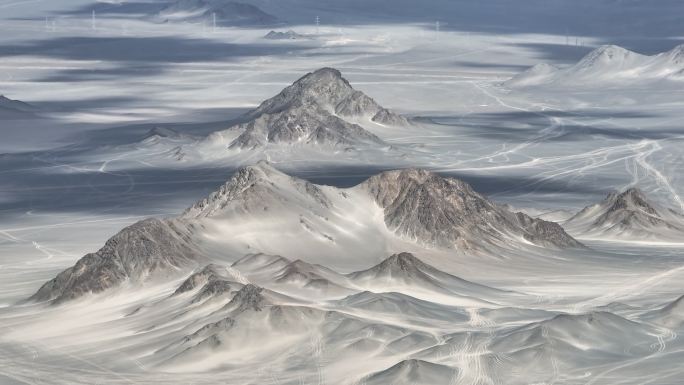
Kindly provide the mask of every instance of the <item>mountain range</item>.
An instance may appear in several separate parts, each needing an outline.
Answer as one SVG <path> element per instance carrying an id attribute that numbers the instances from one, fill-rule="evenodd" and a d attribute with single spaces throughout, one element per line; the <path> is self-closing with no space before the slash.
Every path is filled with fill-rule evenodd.
<path id="1" fill-rule="evenodd" d="M 31 299 L 37 301 L 61 301 L 75 298 L 87 293 L 98 293 L 122 284 L 140 283 L 150 279 L 177 274 L 205 263 L 212 254 L 223 253 L 222 258 L 229 259 L 256 252 L 275 255 L 283 253 L 325 261 L 338 258 L 342 266 L 355 260 L 344 255 L 381 254 L 394 247 L 413 247 L 450 250 L 460 253 L 498 253 L 506 250 L 534 247 L 561 249 L 584 247 L 556 224 L 533 218 L 521 213 L 513 213 L 480 195 L 464 182 L 423 170 L 410 169 L 381 173 L 354 187 L 344 189 L 318 185 L 282 173 L 266 162 L 238 170 L 230 180 L 213 193 L 191 206 L 179 217 L 167 219 L 147 219 L 126 228 L 109 240 L 101 250 L 86 256 L 43 286 Z M 412 279 L 434 288 L 439 287 L 448 292 L 450 287 L 463 287 L 464 283 L 428 270 L 422 264 L 400 256 L 390 267 L 359 273 L 348 279 L 378 282 L 380 276 L 393 276 L 392 271 L 415 272 Z M 283 258 L 274 274 L 280 282 L 300 281 L 312 285 L 328 284 L 343 287 L 346 283 L 325 270 L 302 262 L 286 264 Z"/>
<path id="2" fill-rule="evenodd" d="M 596 84 L 630 84 L 635 82 L 672 81 L 684 81 L 684 45 L 680 45 L 667 52 L 651 56 L 640 54 L 615 45 L 606 45 L 598 48 L 588 54 L 577 63 L 569 67 L 561 68 L 545 63 L 539 64 L 516 76 L 504 83 L 507 87 L 525 87 L 546 85 L 569 86 L 590 86 Z"/>

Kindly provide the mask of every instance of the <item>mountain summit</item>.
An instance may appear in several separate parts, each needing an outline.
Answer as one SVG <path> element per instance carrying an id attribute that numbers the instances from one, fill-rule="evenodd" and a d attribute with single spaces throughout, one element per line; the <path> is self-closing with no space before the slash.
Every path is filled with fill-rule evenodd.
<path id="1" fill-rule="evenodd" d="M 632 240 L 654 240 L 681 239 L 684 234 L 684 215 L 673 210 L 659 207 L 648 200 L 643 192 L 636 188 L 631 188 L 621 192 L 612 192 L 600 203 L 586 207 L 563 224 L 569 231 L 585 237 L 610 238 L 620 238 Z"/>
<path id="2" fill-rule="evenodd" d="M 224 131 L 215 132 L 206 139 L 210 142 L 222 141 L 227 137 L 233 138 L 227 146 L 232 149 L 250 149 L 262 147 L 268 144 L 306 144 L 344 147 L 358 145 L 385 145 L 382 140 L 356 123 L 366 121 L 378 124 L 396 126 L 409 124 L 406 119 L 378 105 L 374 100 L 363 93 L 354 89 L 338 70 L 331 68 L 322 68 L 302 77 L 273 97 L 265 101 L 255 109 L 244 116 L 245 122 Z"/>

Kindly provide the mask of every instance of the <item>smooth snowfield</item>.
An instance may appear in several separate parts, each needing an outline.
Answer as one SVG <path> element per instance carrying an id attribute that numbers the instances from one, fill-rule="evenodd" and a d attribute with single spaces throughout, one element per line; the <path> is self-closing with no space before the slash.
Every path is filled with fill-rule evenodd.
<path id="1" fill-rule="evenodd" d="M 9 384 L 619 384 L 679 384 L 684 375 L 682 350 L 684 253 L 678 228 L 684 207 L 681 52 L 684 4 L 680 1 L 553 0 L 433 0 L 421 3 L 407 0 L 298 0 L 186 1 L 0 0 L 0 95 L 0 190 L 0 385 Z M 447 248 L 402 221 L 443 224 L 445 216 L 411 216 L 416 210 L 380 206 L 353 187 L 385 170 L 420 168 L 457 178 L 504 211 L 559 222 L 586 248 L 554 248 L 509 227 L 496 244 L 470 248 Z M 151 218 L 174 218 L 224 185 L 240 167 L 268 159 L 275 169 L 318 185 L 329 206 L 289 184 L 276 183 L 279 193 L 264 212 L 263 200 L 255 199 L 247 212 L 234 207 L 206 219 L 191 218 L 197 228 L 171 233 L 161 224 L 124 234 L 99 257 L 122 251 L 128 270 L 102 264 L 103 285 L 89 286 L 76 298 L 27 300 L 44 285 L 134 223 Z M 323 68 L 336 69 L 352 88 L 402 119 L 383 113 L 364 97 L 327 99 L 315 109 L 273 109 L 251 139 L 268 132 L 281 139 L 228 148 L 254 118 L 250 113 L 306 75 Z M 306 135 L 283 135 L 276 117 L 309 118 Z M 421 189 L 402 202 L 430 204 L 437 189 Z M 183 246 L 188 235 L 193 242 L 182 254 L 150 245 L 150 239 Z M 636 188 L 644 199 L 607 199 Z M 311 137 L 322 127 L 361 127 Z M 519 219 L 518 225 L 534 228 L 532 221 Z M 156 256 L 138 265 L 140 255 Z M 206 137 L 222 138 L 207 146 Z"/>

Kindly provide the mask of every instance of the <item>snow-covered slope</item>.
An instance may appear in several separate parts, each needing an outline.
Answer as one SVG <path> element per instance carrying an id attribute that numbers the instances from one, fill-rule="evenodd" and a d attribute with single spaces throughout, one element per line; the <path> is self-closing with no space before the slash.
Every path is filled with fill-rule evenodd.
<path id="1" fill-rule="evenodd" d="M 258 26 L 279 24 L 278 18 L 265 12 L 256 6 L 246 3 L 233 1 L 219 0 L 176 0 L 163 8 L 156 16 L 157 19 L 164 21 L 179 21 L 197 23 L 209 23 L 213 24 L 214 17 L 217 25 L 226 26 Z"/>
<path id="2" fill-rule="evenodd" d="M 89 254 L 43 287 L 32 299 L 38 301 L 71 299 L 90 292 L 100 292 L 125 282 L 139 283 L 156 274 L 184 272 L 203 263 L 209 254 L 225 260 L 249 254 L 262 253 L 239 261 L 232 267 L 251 266 L 263 273 L 263 263 L 270 267 L 265 277 L 283 284 L 345 287 L 345 279 L 323 268 L 300 261 L 293 262 L 274 255 L 285 254 L 321 261 L 335 260 L 338 266 L 361 262 L 364 256 L 382 255 L 392 248 L 451 249 L 461 253 L 498 254 L 531 247 L 582 248 L 581 244 L 568 235 L 559 225 L 509 211 L 489 201 L 464 182 L 422 170 L 403 170 L 382 173 L 354 187 L 343 189 L 318 185 L 282 173 L 265 161 L 236 171 L 232 178 L 215 192 L 190 207 L 178 218 L 165 220 L 149 219 L 127 228 L 113 238 L 97 253 Z M 444 293 L 484 294 L 467 282 L 437 271 L 409 254 L 399 254 L 372 269 L 349 277 L 358 284 L 397 278 Z M 210 280 L 217 272 L 212 268 L 186 284 L 191 288 Z M 409 282 L 395 282 L 403 286 Z"/>
<path id="3" fill-rule="evenodd" d="M 647 241 L 680 242 L 684 241 L 684 215 L 672 209 L 660 207 L 650 202 L 638 188 L 632 188 L 620 193 L 611 193 L 601 202 L 585 208 L 562 224 L 570 233 L 582 238 L 611 239 L 618 239 L 628 241 Z"/>
<path id="4" fill-rule="evenodd" d="M 364 379 L 364 383 L 370 385 L 382 385 L 386 384 L 403 385 L 428 385 L 453 384 L 458 374 L 458 370 L 448 366 L 415 359 L 411 359 L 400 362 L 385 370 L 373 374 Z"/>
<path id="5" fill-rule="evenodd" d="M 650 320 L 669 328 L 678 329 L 684 325 L 684 296 L 682 296 L 649 315 Z"/>
<path id="6" fill-rule="evenodd" d="M 489 299 L 507 295 L 508 293 L 477 284 L 446 273 L 423 262 L 412 254 L 403 252 L 391 256 L 377 265 L 362 271 L 352 273 L 347 277 L 358 287 L 379 292 L 395 290 L 414 294 L 421 290 L 452 296 L 469 297 L 481 299 Z"/>
<path id="7" fill-rule="evenodd" d="M 652 56 L 643 55 L 615 45 L 606 45 L 598 48 L 588 54 L 576 64 L 566 68 L 559 68 L 546 64 L 537 65 L 516 76 L 504 83 L 507 87 L 522 87 L 542 85 L 575 86 L 588 86 L 605 83 L 616 84 L 627 84 L 636 82 L 670 80 L 679 81 L 684 70 L 684 45 L 677 46 L 671 51 Z"/>
<path id="8" fill-rule="evenodd" d="M 354 89 L 338 70 L 330 68 L 322 68 L 301 78 L 272 98 L 265 101 L 257 108 L 242 118 L 247 121 L 223 131 L 213 132 L 200 146 L 210 147 L 215 144 L 230 149 L 251 149 L 265 146 L 270 143 L 277 144 L 298 144 L 331 146 L 336 147 L 385 145 L 382 140 L 362 127 L 359 123 L 370 122 L 386 125 L 408 125 L 408 120 L 380 106 L 372 99 L 363 93 Z"/>

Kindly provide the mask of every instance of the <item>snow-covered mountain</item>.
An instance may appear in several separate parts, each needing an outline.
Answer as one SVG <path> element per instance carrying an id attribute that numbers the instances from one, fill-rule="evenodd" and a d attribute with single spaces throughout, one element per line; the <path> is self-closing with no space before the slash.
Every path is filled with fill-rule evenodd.
<path id="1" fill-rule="evenodd" d="M 265 101 L 258 107 L 243 117 L 245 122 L 225 130 L 212 133 L 201 145 L 210 146 L 214 144 L 224 145 L 230 149 L 250 149 L 262 147 L 268 144 L 300 144 L 344 147 L 351 146 L 381 146 L 385 145 L 381 139 L 362 127 L 360 123 L 368 122 L 384 125 L 409 125 L 407 119 L 380 106 L 374 100 L 363 93 L 354 89 L 338 70 L 330 68 L 323 68 L 304 76 L 272 98 Z"/>
<path id="2" fill-rule="evenodd" d="M 384 211 L 385 223 L 396 234 L 430 246 L 470 249 L 486 248 L 488 244 L 506 244 L 524 242 L 549 247 L 582 247 L 579 243 L 569 236 L 565 232 L 558 224 L 532 218 L 522 213 L 514 213 L 502 206 L 495 204 L 476 192 L 466 183 L 457 179 L 441 177 L 437 174 L 423 170 L 410 170 L 390 171 L 372 177 L 361 185 Z"/>
<path id="3" fill-rule="evenodd" d="M 163 8 L 156 16 L 157 19 L 164 21 L 177 21 L 197 23 L 213 23 L 215 17 L 216 25 L 227 26 L 258 26 L 279 24 L 278 18 L 265 12 L 256 6 L 251 4 L 241 2 L 222 0 L 176 0 Z"/>
<path id="4" fill-rule="evenodd" d="M 641 190 L 635 188 L 631 188 L 621 193 L 610 193 L 603 201 L 585 208 L 562 224 L 570 233 L 582 238 L 615 239 L 638 241 L 660 241 L 681 242 L 684 238 L 684 215 L 672 209 L 661 207 L 649 201 Z"/>
<path id="5" fill-rule="evenodd" d="M 264 37 L 265 39 L 272 40 L 290 40 L 305 39 L 310 38 L 306 35 L 302 34 L 296 32 L 292 30 L 283 31 L 279 31 L 271 30 Z"/>
<path id="6" fill-rule="evenodd" d="M 282 257 L 268 257 L 280 254 L 294 255 L 322 261 L 337 260 L 338 265 L 358 261 L 365 255 L 380 255 L 392 248 L 413 247 L 452 250 L 462 253 L 498 253 L 530 247 L 544 247 L 558 249 L 583 247 L 557 224 L 532 218 L 524 214 L 511 212 L 489 201 L 464 182 L 422 170 L 403 170 L 382 173 L 354 187 L 343 189 L 318 185 L 282 173 L 266 162 L 237 170 L 232 178 L 215 192 L 190 207 L 178 219 L 149 219 L 128 227 L 109 240 L 100 251 L 86 256 L 42 287 L 31 299 L 37 301 L 64 300 L 78 297 L 89 292 L 97 293 L 125 282 L 132 284 L 141 283 L 154 277 L 183 272 L 205 265 L 209 254 L 228 259 L 248 254 L 263 253 L 237 262 L 233 267 L 253 265 L 261 269 L 262 260 L 273 268 L 267 276 L 282 284 L 346 286 L 345 279 L 321 267 L 300 261 L 292 262 Z M 481 290 L 448 274 L 441 274 L 410 255 L 399 254 L 373 269 L 350 276 L 351 281 L 359 285 L 385 277 L 395 277 L 447 293 L 467 289 L 471 292 Z M 217 271 L 211 268 L 184 285 L 191 288 L 216 279 Z"/>
<path id="7" fill-rule="evenodd" d="M 189 268 L 197 267 L 204 259 L 199 249 L 190 241 L 188 228 L 172 220 L 146 219 L 126 228 L 107 241 L 101 249 L 82 258 L 72 267 L 67 269 L 41 287 L 29 300 L 34 301 L 53 301 L 57 303 L 76 298 L 91 293 L 99 293 L 127 282 L 135 284 L 151 278 L 168 279 Z"/>
<path id="8" fill-rule="evenodd" d="M 670 51 L 652 56 L 643 55 L 615 45 L 606 45 L 598 48 L 588 54 L 576 64 L 566 68 L 560 68 L 547 64 L 539 64 L 527 70 L 504 83 L 507 87 L 523 87 L 543 85 L 574 86 L 587 86 L 604 83 L 625 84 L 637 82 L 666 80 L 677 81 L 684 79 L 684 45 L 677 46 Z"/>

